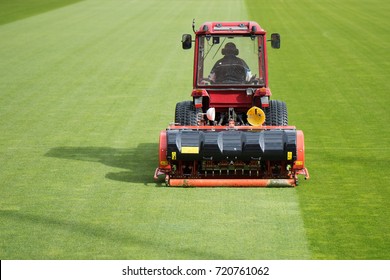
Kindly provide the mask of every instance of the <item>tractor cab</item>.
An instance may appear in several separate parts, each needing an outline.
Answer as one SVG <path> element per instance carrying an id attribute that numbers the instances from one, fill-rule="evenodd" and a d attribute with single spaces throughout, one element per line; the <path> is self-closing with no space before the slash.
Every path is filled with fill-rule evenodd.
<path id="1" fill-rule="evenodd" d="M 266 31 L 262 29 L 258 23 L 251 21 L 245 22 L 204 22 L 196 32 L 193 24 L 195 36 L 194 41 L 189 33 L 182 36 L 182 49 L 191 49 L 193 42 L 195 46 L 194 55 L 193 88 L 192 95 L 195 107 L 204 112 L 211 108 L 216 112 L 216 121 L 220 124 L 226 124 L 233 118 L 234 123 L 241 125 L 247 123 L 247 110 L 255 106 L 265 110 L 269 107 L 271 92 L 268 86 L 267 59 L 267 46 Z M 274 32 L 271 36 L 271 47 L 280 48 L 280 35 Z M 286 125 L 286 122 L 272 122 L 269 117 L 267 125 Z M 191 124 L 196 124 L 195 119 Z"/>
<path id="2" fill-rule="evenodd" d="M 267 76 L 266 43 L 265 32 L 256 22 L 223 22 L 219 23 L 211 22 L 205 22 L 195 33 L 195 54 L 194 77 L 194 87 L 197 88 L 240 87 L 267 87 Z M 183 49 L 190 49 L 192 45 L 192 38 L 190 34 L 184 34 L 182 39 Z M 278 34 L 272 34 L 272 46 L 276 48 L 280 48 L 280 38 Z"/>
<path id="3" fill-rule="evenodd" d="M 262 55 L 263 47 L 263 42 L 259 36 L 239 36 L 235 37 L 231 36 L 207 36 L 203 35 L 198 38 L 198 43 L 197 54 L 198 62 L 196 74 L 196 82 L 198 87 L 206 86 L 229 86 L 233 85 L 242 86 L 252 85 L 259 86 L 264 86 L 265 76 L 264 67 L 265 63 Z"/>

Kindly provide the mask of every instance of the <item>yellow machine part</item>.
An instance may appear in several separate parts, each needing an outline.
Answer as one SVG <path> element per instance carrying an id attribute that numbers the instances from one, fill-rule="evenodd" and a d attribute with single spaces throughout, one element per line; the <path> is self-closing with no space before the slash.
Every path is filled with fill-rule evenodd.
<path id="1" fill-rule="evenodd" d="M 261 126 L 265 121 L 265 115 L 264 111 L 261 108 L 254 106 L 247 111 L 247 120 L 250 125 L 255 126 Z"/>

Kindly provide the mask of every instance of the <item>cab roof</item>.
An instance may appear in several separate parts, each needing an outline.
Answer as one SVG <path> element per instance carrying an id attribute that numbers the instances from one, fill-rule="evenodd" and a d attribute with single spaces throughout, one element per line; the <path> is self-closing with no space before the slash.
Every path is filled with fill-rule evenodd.
<path id="1" fill-rule="evenodd" d="M 265 30 L 261 28 L 259 24 L 253 21 L 237 21 L 233 22 L 206 22 L 202 24 L 196 34 L 252 34 L 266 34 Z"/>

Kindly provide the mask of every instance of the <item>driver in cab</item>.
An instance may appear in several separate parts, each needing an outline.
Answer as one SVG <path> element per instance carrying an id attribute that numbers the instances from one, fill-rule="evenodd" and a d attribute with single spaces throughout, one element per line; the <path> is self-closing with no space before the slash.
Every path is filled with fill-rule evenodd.
<path id="1" fill-rule="evenodd" d="M 249 82 L 252 76 L 251 72 L 248 66 L 244 60 L 238 57 L 239 51 L 234 43 L 228 42 L 221 51 L 224 57 L 217 61 L 210 72 L 209 79 L 212 83 L 231 84 L 237 84 Z"/>

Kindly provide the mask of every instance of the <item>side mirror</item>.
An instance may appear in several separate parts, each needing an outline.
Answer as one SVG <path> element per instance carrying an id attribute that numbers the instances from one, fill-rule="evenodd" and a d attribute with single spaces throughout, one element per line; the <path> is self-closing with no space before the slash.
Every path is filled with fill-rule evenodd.
<path id="1" fill-rule="evenodd" d="M 272 33 L 271 36 L 271 47 L 277 49 L 281 48 L 280 47 L 280 34 L 276 33 Z"/>
<path id="2" fill-rule="evenodd" d="M 183 34 L 182 39 L 182 48 L 185 49 L 191 49 L 192 45 L 192 36 L 189 34 Z"/>

